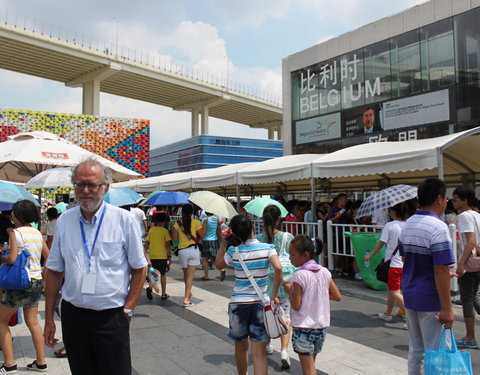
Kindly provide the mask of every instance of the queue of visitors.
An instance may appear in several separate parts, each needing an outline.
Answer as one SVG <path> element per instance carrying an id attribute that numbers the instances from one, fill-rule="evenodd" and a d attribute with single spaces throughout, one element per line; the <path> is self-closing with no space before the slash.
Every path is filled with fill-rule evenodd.
<path id="1" fill-rule="evenodd" d="M 315 260 L 329 251 L 325 238 L 318 238 L 307 224 L 319 220 L 357 226 L 371 223 L 371 218 L 355 217 L 361 202 L 349 200 L 347 194 L 340 194 L 330 202 L 325 196 L 319 199 L 313 212 L 309 203 L 304 201 L 286 202 L 289 209 L 284 225 L 279 207 L 271 205 L 264 208 L 259 232 L 247 211 L 232 218 L 227 227 L 222 217 L 206 212 L 196 215 L 193 205 L 182 205 L 179 220 L 171 220 L 164 207 L 153 211 L 149 226 L 141 213 L 116 207 L 102 201 L 110 183 L 110 172 L 95 159 L 88 159 L 73 169 L 72 181 L 78 205 L 59 216 L 51 210 L 47 211 L 49 222 L 46 241 L 30 223 L 38 221 L 38 211 L 30 201 L 19 201 L 14 205 L 11 217 L 0 215 L 0 235 L 9 249 L 4 248 L 0 259 L 8 265 L 14 263 L 20 251 L 29 250 L 29 274 L 32 281 L 27 290 L 3 290 L 0 305 L 0 341 L 4 357 L 0 373 L 17 372 L 17 365 L 13 356 L 12 338 L 8 325 L 13 314 L 21 307 L 34 343 L 37 358 L 26 368 L 38 371 L 47 371 L 41 328 L 37 316 L 44 275 L 45 311 L 44 343 L 51 348 L 56 347 L 54 312 L 61 294 L 61 320 L 64 344 L 63 353 L 67 356 L 72 374 L 131 374 L 129 326 L 146 279 L 158 277 L 160 299 L 167 300 L 167 273 L 171 267 L 173 254 L 177 254 L 183 273 L 185 287 L 182 304 L 186 308 L 193 306 L 192 289 L 195 271 L 202 265 L 205 280 L 209 279 L 210 266 L 214 264 L 220 272 L 219 281 L 225 280 L 227 266 L 233 268 L 234 286 L 229 305 L 229 336 L 234 342 L 238 374 L 247 374 L 249 347 L 252 355 L 255 374 L 268 374 L 266 355 L 274 351 L 263 321 L 263 305 L 240 264 L 239 255 L 263 293 L 282 308 L 291 329 L 280 338 L 281 367 L 288 369 L 291 365 L 288 349 L 291 340 L 294 352 L 298 354 L 303 374 L 315 374 L 315 358 L 322 349 L 330 321 L 330 300 L 340 301 L 341 296 L 329 270 Z M 364 259 L 369 262 L 386 244 L 385 260 L 391 260 L 388 276 L 387 308 L 377 316 L 386 321 L 392 321 L 394 305 L 402 317 L 406 312 L 409 343 L 408 374 L 421 374 L 424 351 L 435 347 L 442 327 L 451 328 L 454 316 L 450 296 L 450 278 L 458 276 L 466 336 L 456 341 L 460 348 L 478 348 L 475 333 L 475 313 L 480 314 L 478 294 L 480 271 L 471 261 L 471 255 L 480 241 L 480 216 L 474 190 L 463 185 L 454 190 L 452 204 L 445 219 L 458 225 L 460 250 L 455 274 L 450 273 L 449 266 L 455 262 L 448 226 L 442 219 L 447 207 L 446 184 L 439 179 L 428 179 L 418 187 L 418 202 L 405 201 L 388 208 L 391 221 L 385 222 L 379 243 Z M 339 274 L 359 278 L 358 267 L 351 257 L 337 256 L 335 262 Z M 150 279 L 146 291 L 148 300 L 153 299 L 155 280 Z M 344 238 L 342 227 L 332 233 L 338 238 Z M 41 255 L 46 261 L 44 274 L 40 265 Z M 350 246 L 349 242 L 339 241 L 340 246 Z"/>

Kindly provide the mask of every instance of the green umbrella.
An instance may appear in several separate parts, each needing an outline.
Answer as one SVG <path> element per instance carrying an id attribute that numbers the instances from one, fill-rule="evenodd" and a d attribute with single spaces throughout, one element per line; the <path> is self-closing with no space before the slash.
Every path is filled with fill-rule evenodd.
<path id="1" fill-rule="evenodd" d="M 281 217 L 284 217 L 288 215 L 288 211 L 281 203 L 273 199 L 269 198 L 256 198 L 245 204 L 244 208 L 247 212 L 252 214 L 258 217 L 263 217 L 263 212 L 266 207 L 270 205 L 274 205 L 280 208 L 281 213 Z"/>

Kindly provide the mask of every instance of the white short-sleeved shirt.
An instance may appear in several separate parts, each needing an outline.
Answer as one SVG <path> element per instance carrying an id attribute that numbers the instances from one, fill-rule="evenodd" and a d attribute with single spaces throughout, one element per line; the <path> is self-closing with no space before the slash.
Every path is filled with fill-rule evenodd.
<path id="1" fill-rule="evenodd" d="M 76 207 L 63 213 L 58 220 L 57 227 L 49 257 L 46 264 L 49 269 L 59 272 L 64 272 L 65 281 L 62 287 L 62 297 L 67 301 L 78 307 L 98 310 L 102 310 L 124 306 L 125 300 L 129 290 L 130 276 L 130 269 L 139 269 L 148 265 L 144 255 L 139 226 L 134 216 L 130 212 L 103 202 L 91 223 L 86 223 L 81 214 L 80 207 Z M 79 221 L 82 220 L 86 239 L 89 249 L 91 248 L 104 206 L 106 207 L 104 220 L 99 231 L 98 238 L 93 252 L 92 265 L 96 272 L 96 285 L 94 294 L 85 294 L 81 292 L 83 275 L 88 271 L 89 260 L 83 244 Z"/>
<path id="2" fill-rule="evenodd" d="M 476 242 L 479 243 L 480 241 L 480 214 L 472 210 L 468 210 L 463 212 L 457 216 L 457 220 L 458 230 L 460 234 L 460 238 L 462 243 L 462 250 L 463 250 L 467 241 L 465 233 L 475 233 Z"/>
<path id="3" fill-rule="evenodd" d="M 399 236 L 405 225 L 405 222 L 395 220 L 385 224 L 384 228 L 381 235 L 380 241 L 385 242 L 387 247 L 386 249 L 384 259 L 385 261 L 391 258 L 394 251 L 397 248 Z M 399 250 L 391 260 L 390 267 L 397 268 L 403 268 L 403 262 L 400 255 Z"/>
<path id="4" fill-rule="evenodd" d="M 47 223 L 46 232 L 47 236 L 53 236 L 55 232 L 56 227 L 57 219 L 53 219 L 55 220 L 49 220 Z"/>
<path id="5" fill-rule="evenodd" d="M 130 212 L 134 214 L 140 226 L 140 227 L 142 238 L 146 235 L 145 231 L 144 222 L 146 221 L 146 217 L 145 212 L 141 209 L 137 207 L 131 207 L 130 210 Z"/>
<path id="6" fill-rule="evenodd" d="M 330 271 L 326 267 L 321 267 L 319 271 L 315 272 L 308 270 L 297 270 L 293 275 L 291 279 L 291 284 L 296 283 L 302 287 L 302 303 L 299 310 L 291 309 L 292 326 L 296 328 L 301 328 L 318 329 L 325 328 L 330 326 L 330 310 L 329 289 L 332 278 Z"/>

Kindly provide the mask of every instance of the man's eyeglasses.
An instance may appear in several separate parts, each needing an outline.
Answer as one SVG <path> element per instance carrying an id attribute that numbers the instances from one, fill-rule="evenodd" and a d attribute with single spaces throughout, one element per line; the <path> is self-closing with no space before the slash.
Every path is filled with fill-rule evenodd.
<path id="1" fill-rule="evenodd" d="M 104 183 L 99 184 L 81 183 L 74 183 L 73 185 L 75 189 L 79 190 L 83 190 L 86 188 L 91 191 L 96 191 L 101 187 L 105 185 Z"/>

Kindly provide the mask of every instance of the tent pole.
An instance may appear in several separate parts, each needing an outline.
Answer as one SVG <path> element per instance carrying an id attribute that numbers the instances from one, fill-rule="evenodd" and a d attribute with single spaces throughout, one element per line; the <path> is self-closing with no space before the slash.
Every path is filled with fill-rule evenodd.
<path id="1" fill-rule="evenodd" d="M 312 177 L 311 180 L 311 203 L 312 221 L 315 222 L 316 222 L 317 219 L 316 214 L 316 181 L 314 177 Z"/>
<path id="2" fill-rule="evenodd" d="M 237 182 L 236 187 L 236 191 L 237 207 L 237 212 L 241 211 L 240 210 L 240 186 Z"/>
<path id="3" fill-rule="evenodd" d="M 438 173 L 438 177 L 440 180 L 444 180 L 444 171 L 443 158 L 443 154 L 441 149 L 438 149 L 437 151 L 437 155 Z"/>

